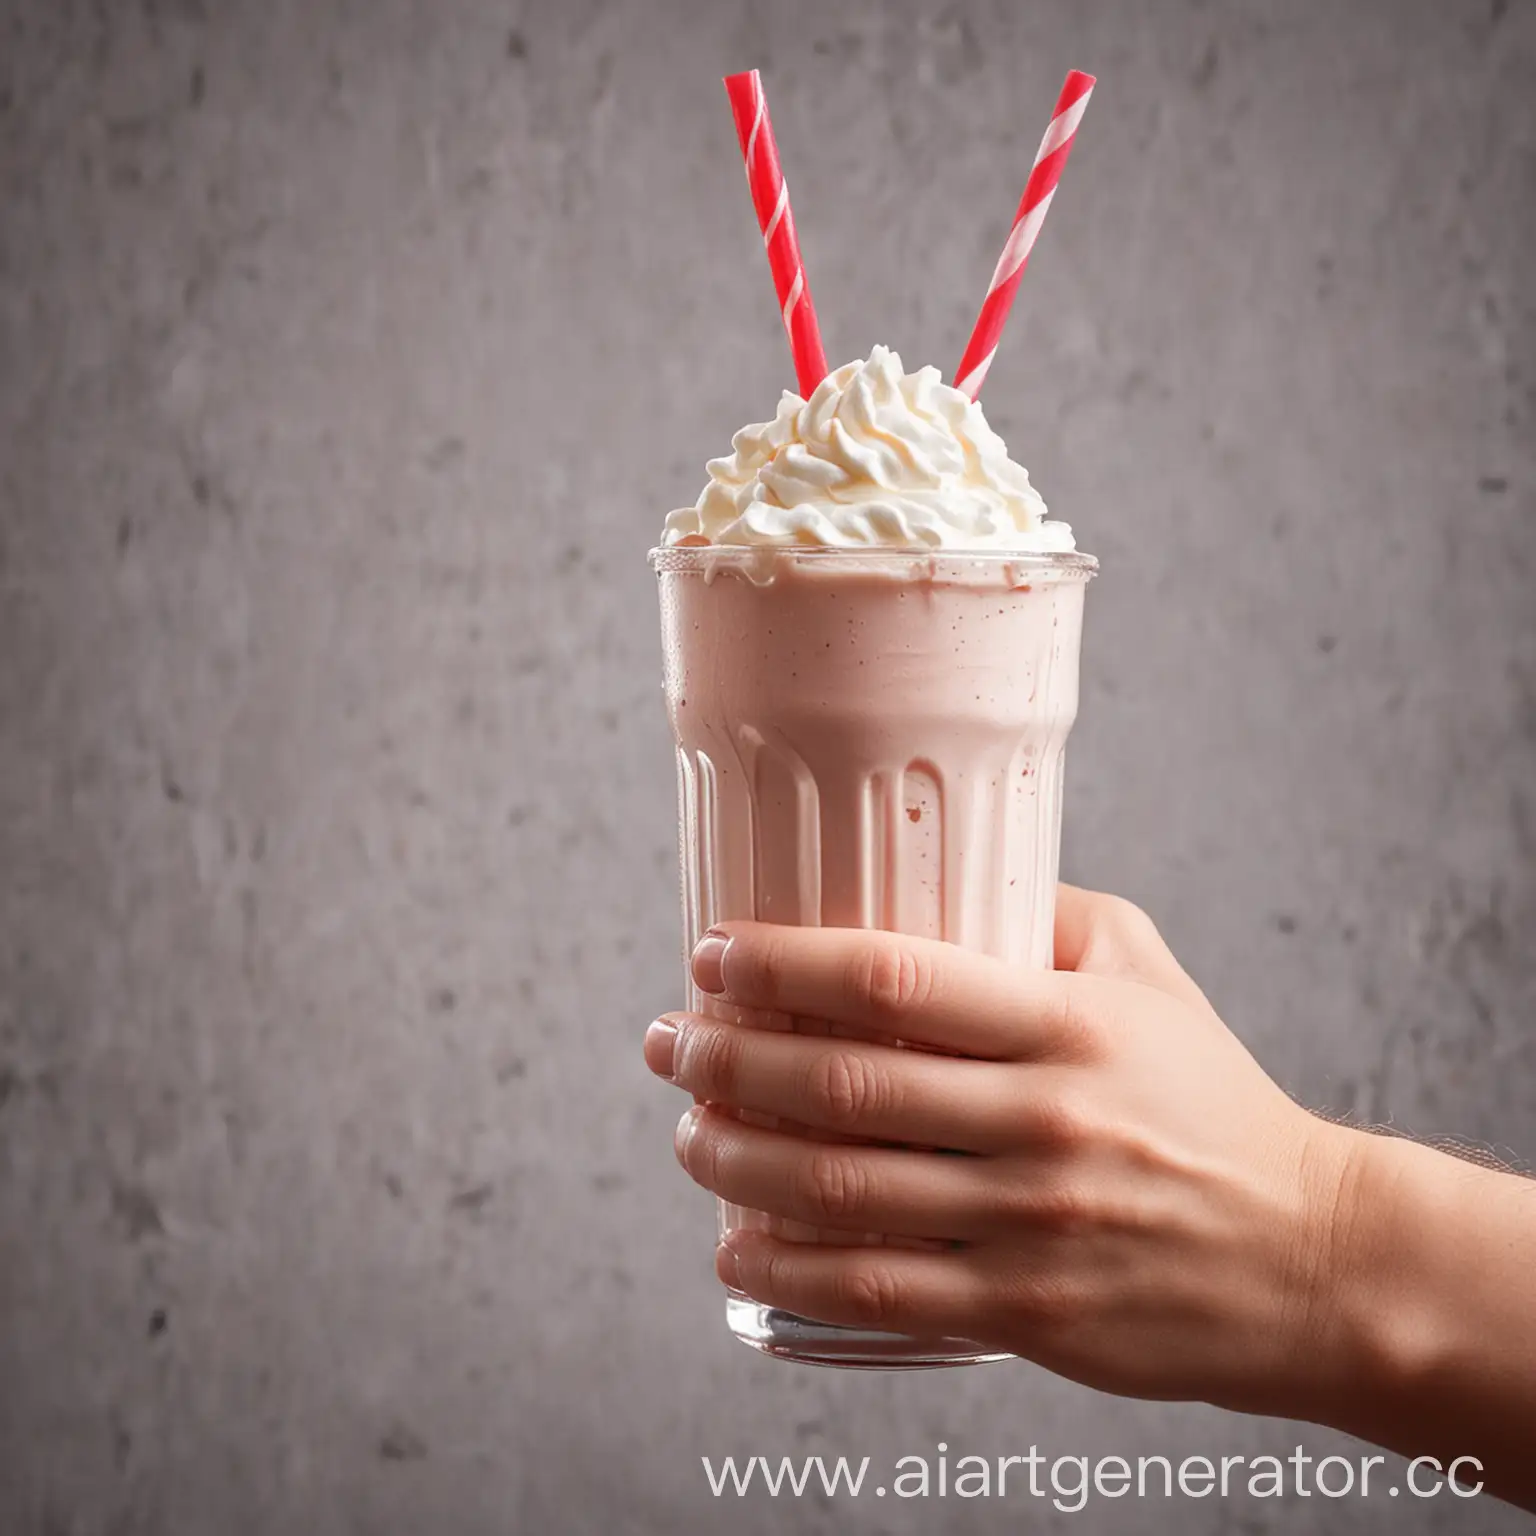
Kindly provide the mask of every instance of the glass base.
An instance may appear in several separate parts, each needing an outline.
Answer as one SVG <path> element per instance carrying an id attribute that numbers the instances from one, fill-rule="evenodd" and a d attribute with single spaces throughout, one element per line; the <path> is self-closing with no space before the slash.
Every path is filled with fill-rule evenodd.
<path id="1" fill-rule="evenodd" d="M 860 1369 L 926 1369 L 984 1363 L 1014 1358 L 1010 1353 L 993 1350 L 967 1340 L 951 1338 L 920 1339 L 817 1322 L 751 1300 L 734 1292 L 727 1293 L 726 1322 L 734 1336 L 751 1347 L 774 1358 L 819 1366 Z"/>

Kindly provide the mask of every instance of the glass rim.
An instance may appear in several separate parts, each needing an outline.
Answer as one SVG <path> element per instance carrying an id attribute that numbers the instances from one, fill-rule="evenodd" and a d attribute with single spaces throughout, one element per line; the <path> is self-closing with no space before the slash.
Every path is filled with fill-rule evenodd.
<path id="1" fill-rule="evenodd" d="M 885 546 L 854 547 L 819 545 L 728 545 L 711 544 L 705 545 L 666 545 L 650 548 L 646 561 L 656 573 L 701 570 L 724 564 L 766 563 L 782 559 L 811 563 L 855 562 L 864 566 L 890 567 L 914 562 L 1006 566 L 1065 577 L 1091 578 L 1099 572 L 1099 560 L 1085 551 L 1028 551 L 999 548 L 896 548 Z"/>

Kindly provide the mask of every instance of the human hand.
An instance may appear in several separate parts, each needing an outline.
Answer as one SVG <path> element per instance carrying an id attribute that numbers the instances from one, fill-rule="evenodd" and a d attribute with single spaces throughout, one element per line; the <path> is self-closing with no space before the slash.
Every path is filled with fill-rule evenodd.
<path id="1" fill-rule="evenodd" d="M 771 1010 L 854 1030 L 862 1039 L 752 1029 L 697 1014 L 668 1014 L 647 1032 L 647 1064 L 697 1098 L 678 1126 L 678 1157 L 691 1177 L 730 1203 L 849 1234 L 850 1246 L 795 1243 L 752 1230 L 729 1233 L 716 1256 L 721 1280 L 752 1299 L 824 1321 L 922 1336 L 959 1336 L 1011 1351 L 1092 1386 L 1134 1396 L 1200 1398 L 1254 1411 L 1284 1412 L 1349 1379 L 1349 1343 L 1324 1295 L 1339 1284 L 1338 1226 L 1348 1218 L 1356 1133 L 1313 1117 L 1286 1097 L 1221 1021 L 1141 912 L 1117 898 L 1061 887 L 1054 972 L 1032 973 L 950 945 L 877 932 L 724 923 L 697 947 L 693 975 L 702 990 L 744 1010 Z M 807 1128 L 801 1134 L 743 1123 L 732 1111 L 757 1111 Z M 870 1247 L 856 1233 L 907 1241 Z"/>

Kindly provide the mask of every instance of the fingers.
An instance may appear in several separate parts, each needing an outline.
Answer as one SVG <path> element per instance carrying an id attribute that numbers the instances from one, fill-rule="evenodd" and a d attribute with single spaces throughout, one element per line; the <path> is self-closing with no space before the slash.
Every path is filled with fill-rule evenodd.
<path id="1" fill-rule="evenodd" d="M 730 1232 L 717 1251 L 716 1272 L 727 1286 L 759 1302 L 828 1323 L 922 1337 L 970 1336 L 989 1301 L 984 1281 L 964 1253 L 939 1253 L 882 1248 L 843 1248 L 783 1241 L 758 1232 Z"/>
<path id="2" fill-rule="evenodd" d="M 1021 1085 L 1010 1065 L 949 1057 L 849 1039 L 751 1030 L 697 1015 L 671 1014 L 656 1021 L 647 1033 L 644 1053 L 650 1069 L 693 1095 L 698 1103 L 720 1103 L 773 1115 L 808 1127 L 872 1141 L 897 1142 L 980 1153 L 1001 1151 L 1019 1142 Z"/>
<path id="3" fill-rule="evenodd" d="M 680 1120 L 675 1143 L 678 1160 L 694 1180 L 730 1203 L 818 1227 L 911 1238 L 961 1240 L 979 1235 L 996 1200 L 990 1199 L 981 1160 L 888 1148 L 825 1143 L 737 1121 L 719 1111 L 694 1106 Z"/>
<path id="4" fill-rule="evenodd" d="M 1073 993 L 1080 985 L 1076 977 L 1020 969 L 946 943 L 869 930 L 777 926 L 748 922 L 729 922 L 709 931 L 694 951 L 693 980 L 705 993 L 745 1006 L 814 1017 L 955 1054 L 998 1060 L 1034 1059 L 1059 1051 L 1072 1042 L 1081 1013 Z"/>

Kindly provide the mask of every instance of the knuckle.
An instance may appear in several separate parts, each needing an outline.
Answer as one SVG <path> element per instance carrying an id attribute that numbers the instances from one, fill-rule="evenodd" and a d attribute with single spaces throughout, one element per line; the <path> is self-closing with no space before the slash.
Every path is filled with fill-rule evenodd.
<path id="1" fill-rule="evenodd" d="M 723 1140 L 709 1115 L 701 1117 L 688 1143 L 685 1167 L 693 1181 L 708 1190 L 717 1190 L 721 1184 L 725 1161 Z"/>
<path id="2" fill-rule="evenodd" d="M 1109 1030 L 1104 1011 L 1104 1000 L 1099 994 L 1099 989 L 1090 984 L 1091 978 L 1075 977 L 1064 989 L 1061 996 L 1059 1023 L 1060 1043 L 1063 1053 L 1070 1058 L 1086 1061 L 1096 1061 L 1103 1055 Z"/>
<path id="3" fill-rule="evenodd" d="M 1048 1332 L 1062 1332 L 1071 1329 L 1086 1320 L 1088 1313 L 1087 1298 L 1078 1287 L 1062 1280 L 1042 1281 L 1037 1279 L 1023 1286 L 1015 1304 L 1025 1320 L 1033 1328 Z"/>
<path id="4" fill-rule="evenodd" d="M 804 1165 L 801 1194 L 808 1209 L 816 1219 L 835 1223 L 855 1216 L 865 1205 L 868 1195 L 868 1180 L 862 1163 L 852 1154 L 832 1148 L 822 1148 L 813 1152 Z"/>
<path id="5" fill-rule="evenodd" d="M 1095 1224 L 1096 1204 L 1082 1185 L 1070 1180 L 1056 1181 L 1036 1196 L 1032 1220 L 1038 1229 L 1060 1236 L 1080 1235 Z"/>
<path id="6" fill-rule="evenodd" d="M 931 999 L 935 987 L 931 961 L 910 946 L 893 938 L 864 946 L 853 963 L 853 988 L 855 995 L 875 1019 L 894 1022 L 921 1008 Z"/>
<path id="7" fill-rule="evenodd" d="M 887 1105 L 889 1098 L 886 1074 L 855 1049 L 833 1049 L 818 1055 L 810 1066 L 806 1091 L 812 1110 L 824 1124 L 839 1129 L 850 1129 L 876 1115 Z"/>
<path id="8" fill-rule="evenodd" d="M 1043 1167 L 1038 1156 L 1029 1156 L 1004 1167 L 1000 1181 L 988 1192 L 989 1216 L 1003 1229 L 1028 1234 L 1032 1240 L 1078 1239 L 1102 1224 L 1103 1207 L 1080 1173 L 1046 1162 Z"/>
<path id="9" fill-rule="evenodd" d="M 836 1299 L 841 1308 L 857 1325 L 874 1328 L 883 1328 L 895 1322 L 900 1311 L 902 1298 L 899 1283 L 890 1268 L 878 1262 L 863 1261 L 849 1266 L 838 1276 L 834 1287 Z"/>
<path id="10" fill-rule="evenodd" d="M 1096 1121 L 1091 1109 L 1080 1094 L 1059 1086 L 1040 1100 L 1036 1112 L 1038 1139 L 1057 1153 L 1073 1154 L 1086 1150 L 1096 1139 Z"/>
<path id="11" fill-rule="evenodd" d="M 750 1284 L 752 1294 L 762 1300 L 774 1301 L 782 1297 L 789 1288 L 792 1275 L 786 1259 L 774 1247 L 756 1248 L 752 1256 L 749 1270 L 745 1265 L 742 1279 Z"/>
<path id="12" fill-rule="evenodd" d="M 728 1102 L 734 1093 L 740 1072 L 744 1044 L 737 1031 L 727 1027 L 711 1024 L 691 1027 L 685 1031 L 674 1076 L 679 1084 L 706 1097 Z"/>
<path id="13" fill-rule="evenodd" d="M 1124 897 L 1112 896 L 1107 899 L 1106 925 L 1119 942 L 1128 949 L 1137 950 L 1161 941 L 1155 922 L 1139 905 Z"/>

